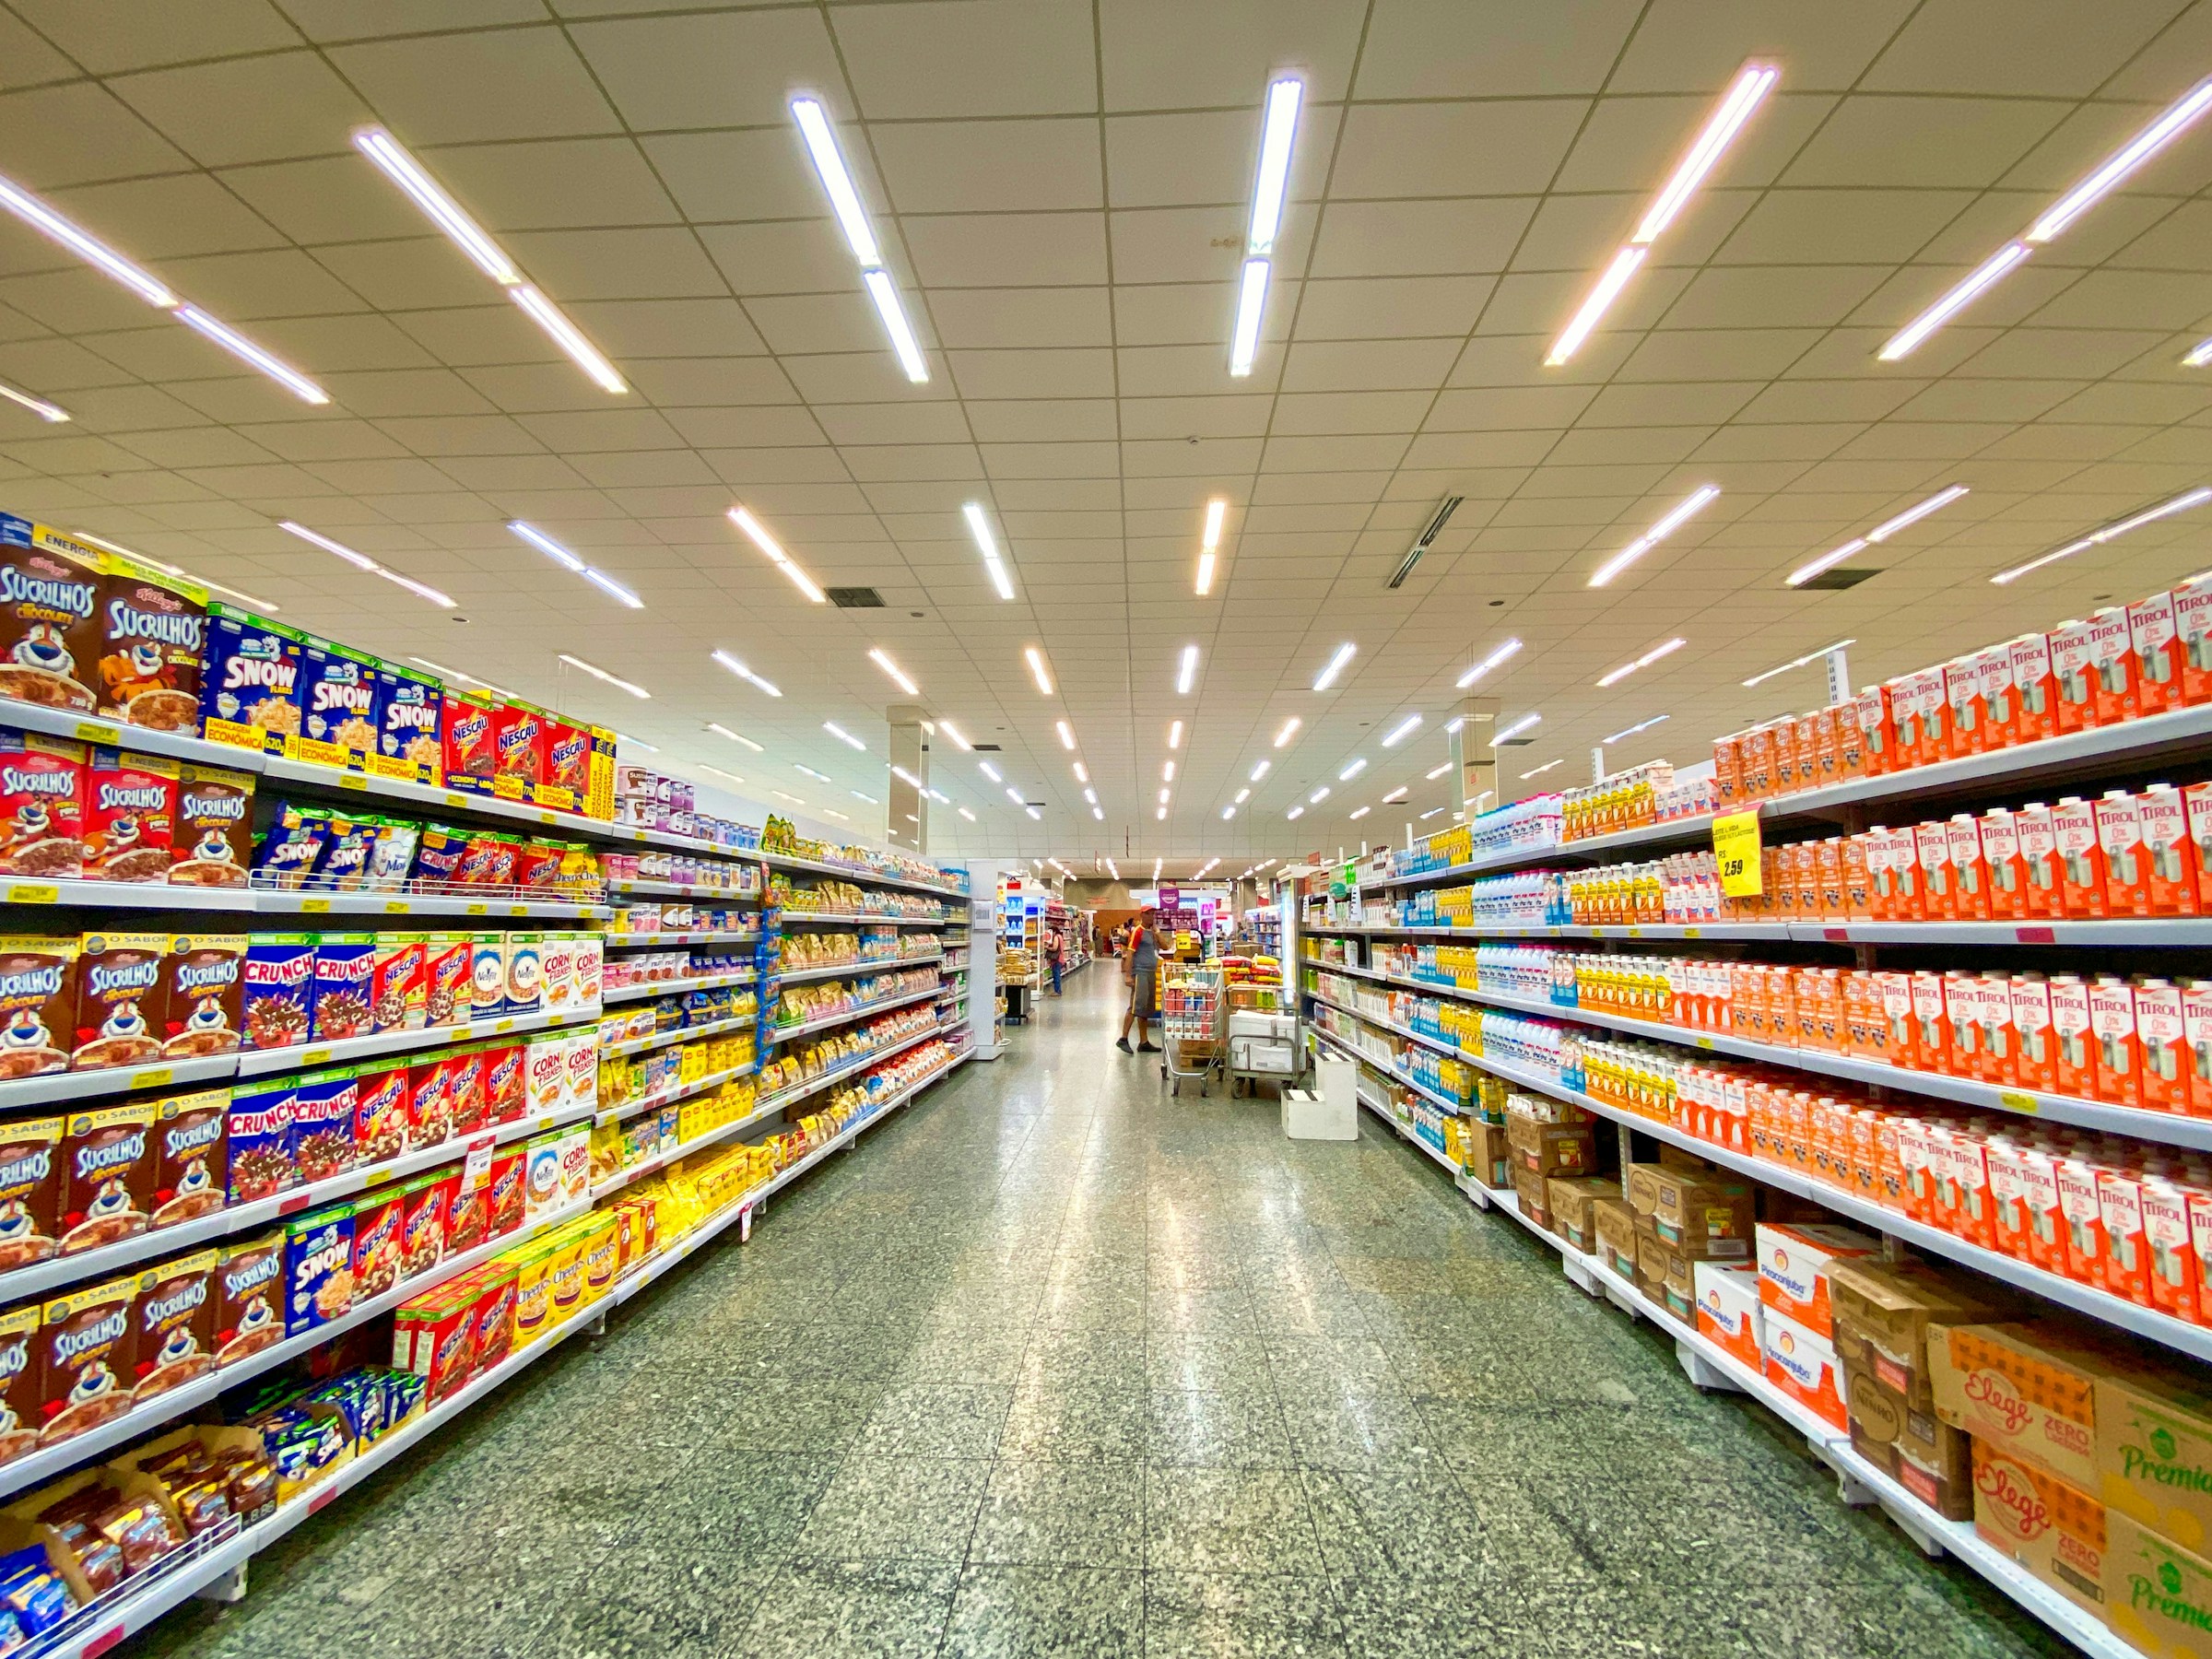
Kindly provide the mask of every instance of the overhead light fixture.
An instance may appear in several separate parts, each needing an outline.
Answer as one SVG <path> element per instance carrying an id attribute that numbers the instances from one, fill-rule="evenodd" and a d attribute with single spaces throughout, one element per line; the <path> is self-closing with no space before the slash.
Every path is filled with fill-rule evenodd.
<path id="1" fill-rule="evenodd" d="M 1230 373 L 1237 378 L 1250 375 L 1253 364 L 1269 281 L 1273 246 L 1280 229 L 1302 88 L 1300 80 L 1287 76 L 1271 83 L 1267 95 L 1258 168 L 1231 343 Z"/>
<path id="2" fill-rule="evenodd" d="M 640 700 L 650 700 L 652 693 L 636 684 L 606 671 L 584 660 L 569 653 L 558 653 L 558 660 L 618 688 Z"/>
<path id="3" fill-rule="evenodd" d="M 1432 782 L 1452 770 L 1452 764 L 1449 760 L 1432 769 L 1424 774 L 1424 781 Z"/>
<path id="4" fill-rule="evenodd" d="M 244 336 L 194 305 L 180 304 L 175 313 L 180 321 L 285 387 L 303 401 L 315 406 L 328 405 L 331 399 L 317 384 Z"/>
<path id="5" fill-rule="evenodd" d="M 1087 804 L 1096 806 L 1100 803 L 1094 787 L 1085 787 L 1084 795 Z"/>
<path id="6" fill-rule="evenodd" d="M 806 804 L 803 799 L 780 789 L 771 789 L 771 793 L 778 798 L 795 806 L 803 806 Z"/>
<path id="7" fill-rule="evenodd" d="M 857 799 L 871 805 L 877 805 L 881 804 L 879 799 L 858 790 L 849 790 L 849 794 Z"/>
<path id="8" fill-rule="evenodd" d="M 2212 488 L 2197 487 L 2165 502 L 2103 527 L 2060 548 L 1991 577 L 1992 584 L 2005 585 L 2038 569 L 2113 539 L 2142 525 L 2189 510 L 2212 500 Z"/>
<path id="9" fill-rule="evenodd" d="M 1521 781 L 1526 781 L 1546 773 L 1563 763 L 1563 758 L 1553 760 L 1520 774 Z"/>
<path id="10" fill-rule="evenodd" d="M 963 504 L 963 514 L 982 555 L 987 572 L 1000 599 L 1009 601 L 1015 598 L 1015 590 L 982 504 L 978 501 L 971 500 Z"/>
<path id="11" fill-rule="evenodd" d="M 1082 761 L 1078 760 L 1071 764 L 1074 773 L 1078 782 L 1088 784 L 1090 781 L 1087 768 Z"/>
<path id="12" fill-rule="evenodd" d="M 1748 62 L 1742 67 L 1709 119 L 1646 211 L 1627 244 L 1620 248 L 1544 359 L 1547 366 L 1559 366 L 1572 358 L 1642 263 L 1651 246 L 1676 218 L 1779 78 L 1778 67 Z"/>
<path id="13" fill-rule="evenodd" d="M 819 810 L 822 816 L 834 819 L 841 823 L 847 823 L 851 821 L 848 815 L 832 808 L 823 808 Z"/>
<path id="14" fill-rule="evenodd" d="M 1167 747 L 1171 750 L 1179 750 L 1185 728 L 1183 721 L 1178 719 L 1171 722 L 1167 739 Z"/>
<path id="15" fill-rule="evenodd" d="M 1541 720 L 1541 713 L 1532 712 L 1521 717 L 1500 730 L 1489 741 L 1489 747 L 1493 748 L 1499 747 L 1535 726 Z"/>
<path id="16" fill-rule="evenodd" d="M 1176 690 L 1179 695 L 1188 695 L 1193 688 L 1199 660 L 1199 648 L 1194 644 L 1188 644 L 1182 651 L 1176 680 Z"/>
<path id="17" fill-rule="evenodd" d="M 1041 820 L 1042 815 L 1041 810 L 1037 806 L 1028 805 L 1023 807 L 1027 815 L 1033 820 Z"/>
<path id="18" fill-rule="evenodd" d="M 1332 792 L 1331 786 L 1323 785 L 1311 792 L 1307 798 L 1308 804 L 1317 804 L 1328 797 Z"/>
<path id="19" fill-rule="evenodd" d="M 2182 359 L 2183 367 L 2199 368 L 2212 361 L 2212 339 L 2206 339 L 2191 349 Z M 5 394 L 5 388 L 0 388 L 0 394 Z"/>
<path id="20" fill-rule="evenodd" d="M 973 745 L 948 721 L 940 719 L 937 723 L 938 728 L 947 735 L 959 748 L 966 752 L 973 752 Z"/>
<path id="21" fill-rule="evenodd" d="M 893 776 L 920 793 L 926 793 L 926 787 L 917 776 L 900 765 L 894 763 L 888 769 Z"/>
<path id="22" fill-rule="evenodd" d="M 950 805 L 950 798 L 940 791 L 933 787 L 925 787 L 921 791 L 926 797 L 940 804 Z"/>
<path id="23" fill-rule="evenodd" d="M 1418 728 L 1423 724 L 1423 718 L 1418 712 L 1408 716 L 1381 738 L 1382 747 L 1394 747 Z"/>
<path id="24" fill-rule="evenodd" d="M 1103 809 L 1094 805 L 1090 810 L 1094 820 L 1102 821 L 1104 817 Z"/>
<path id="25" fill-rule="evenodd" d="M 1831 653 L 1843 649 L 1855 642 L 1855 638 L 1846 638 L 1762 672 L 1742 681 L 1742 686 L 1747 688 L 1753 688 L 1766 681 L 1820 660 Z"/>
<path id="26" fill-rule="evenodd" d="M 1356 645 L 1350 641 L 1339 646 L 1312 683 L 1312 689 L 1317 692 L 1325 691 L 1332 688 L 1356 653 Z"/>
<path id="27" fill-rule="evenodd" d="M 1202 547 L 1197 567 L 1195 592 L 1199 597 L 1209 596 L 1213 585 L 1218 547 L 1222 532 L 1227 505 L 1226 499 L 1218 497 L 1209 500 L 1206 507 L 1202 534 Z"/>
<path id="28" fill-rule="evenodd" d="M 457 609 L 456 602 L 442 592 L 394 571 L 353 549 L 292 521 L 279 522 L 279 528 L 331 553 L 361 571 L 382 578 L 442 608 Z"/>
<path id="29" fill-rule="evenodd" d="M 1348 781 L 1359 775 L 1366 770 L 1368 763 L 1364 756 L 1355 759 L 1338 772 L 1338 781 Z"/>
<path id="30" fill-rule="evenodd" d="M 963 806 L 955 809 L 962 818 L 971 823 L 978 821 L 973 812 Z"/>
<path id="31" fill-rule="evenodd" d="M 433 671 L 450 682 L 480 688 L 512 700 L 521 700 L 519 695 L 477 676 L 443 665 L 431 660 L 411 655 L 407 660 Z"/>
<path id="32" fill-rule="evenodd" d="M 1250 786 L 1240 787 L 1234 800 L 1236 804 L 1241 805 L 1250 798 L 1253 792 Z"/>
<path id="33" fill-rule="evenodd" d="M 1271 769 L 1272 762 L 1264 759 L 1255 764 L 1249 775 L 1250 782 L 1255 783 L 1263 780 Z"/>
<path id="34" fill-rule="evenodd" d="M 735 784 L 743 785 L 747 782 L 743 777 L 707 763 L 688 762 L 688 764 L 694 770 L 711 774 Z"/>
<path id="35" fill-rule="evenodd" d="M 1494 669 L 1503 665 L 1522 650 L 1522 641 L 1517 638 L 1510 638 L 1496 648 L 1485 658 L 1464 673 L 1455 683 L 1458 688 L 1465 689 Z"/>
<path id="36" fill-rule="evenodd" d="M 1225 821 L 1233 819 L 1238 808 L 1234 804 L 1224 806 L 1219 817 Z"/>
<path id="37" fill-rule="evenodd" d="M 865 752 L 865 746 L 863 741 L 843 729 L 837 723 L 826 721 L 823 724 L 823 729 L 856 751 Z"/>
<path id="38" fill-rule="evenodd" d="M 1419 821 L 1426 821 L 1444 811 L 1445 807 L 1440 806 L 1427 810 L 1419 815 Z"/>
<path id="39" fill-rule="evenodd" d="M 812 97 L 793 99 L 790 106 L 823 187 L 863 275 L 863 279 L 910 381 L 920 384 L 929 379 L 928 370 L 906 318 L 897 290 L 884 266 L 880 251 L 823 106 Z"/>
<path id="40" fill-rule="evenodd" d="M 1168 788 L 1162 787 L 1158 794 L 1158 800 L 1159 805 L 1164 806 L 1170 801 L 1171 793 Z"/>
<path id="41" fill-rule="evenodd" d="M 1072 752 L 1077 747 L 1076 739 L 1069 723 L 1065 718 L 1055 722 L 1055 731 L 1063 748 Z"/>
<path id="42" fill-rule="evenodd" d="M 629 389 L 609 360 L 594 347 L 564 314 L 536 288 L 527 284 L 517 266 L 406 149 L 382 129 L 371 127 L 354 132 L 354 146 L 402 190 L 472 263 L 507 292 L 571 360 L 602 389 L 618 396 Z"/>
<path id="43" fill-rule="evenodd" d="M 1164 860 L 1156 858 L 1155 865 L 1152 875 L 1155 881 L 1159 878 L 1163 865 Z"/>
<path id="44" fill-rule="evenodd" d="M 1878 361 L 1896 361 L 1910 354 L 1949 318 L 2030 254 L 2030 250 L 2022 242 L 2011 241 L 2003 246 L 1884 345 L 1877 353 Z"/>
<path id="45" fill-rule="evenodd" d="M 781 698 L 782 694 L 779 688 L 753 671 L 742 662 L 724 651 L 717 649 L 711 653 L 712 660 L 739 677 L 752 684 L 771 697 Z"/>
<path id="46" fill-rule="evenodd" d="M 1288 819 L 1294 820 L 1301 817 L 1306 809 L 1304 804 L 1293 805 L 1285 814 Z"/>
<path id="47" fill-rule="evenodd" d="M 1006 795 L 1013 804 L 1019 806 L 1026 805 L 1025 797 L 1018 791 L 1010 786 L 1006 789 Z"/>
<path id="48" fill-rule="evenodd" d="M 1171 782 L 1175 777 L 1176 762 L 1171 759 L 1163 762 L 1163 781 Z"/>
<path id="49" fill-rule="evenodd" d="M 1443 500 L 1427 525 L 1403 558 L 1386 584 L 1387 589 L 1394 590 L 1400 587 L 1428 550 L 1465 498 L 1453 494 Z"/>
<path id="50" fill-rule="evenodd" d="M 1687 643 L 1683 637 L 1676 637 L 1646 652 L 1636 659 L 1610 672 L 1596 682 L 1598 688 L 1608 688 L 1635 672 L 1670 654 Z"/>
<path id="51" fill-rule="evenodd" d="M 1394 804 L 1406 798 L 1409 792 L 1409 786 L 1400 785 L 1385 794 L 1382 799 L 1382 804 Z"/>
<path id="52" fill-rule="evenodd" d="M 828 775 L 802 763 L 794 762 L 794 768 L 814 780 L 825 782 L 832 782 Z"/>
<path id="53" fill-rule="evenodd" d="M 1967 487 L 1954 483 L 1874 528 L 1792 571 L 1785 579 L 1785 586 L 1797 587 L 1870 545 L 1881 543 L 1911 524 L 1970 493 Z"/>
<path id="54" fill-rule="evenodd" d="M 582 560 L 560 544 L 534 526 L 523 521 L 511 521 L 508 527 L 512 534 L 542 551 L 564 568 L 592 582 L 629 608 L 643 609 L 641 602 L 633 593 Z"/>
<path id="55" fill-rule="evenodd" d="M 50 423 L 65 423 L 71 419 L 70 415 L 57 406 L 22 391 L 0 383 L 0 397 L 20 406 Z"/>
<path id="56" fill-rule="evenodd" d="M 1284 747 L 1290 742 L 1301 726 L 1302 723 L 1300 717 L 1292 716 L 1287 719 L 1273 739 L 1272 747 L 1279 750 Z"/>
<path id="57" fill-rule="evenodd" d="M 827 603 L 825 592 L 791 558 L 776 539 L 747 508 L 737 505 L 729 508 L 727 516 L 800 590 L 811 603 Z"/>
<path id="58" fill-rule="evenodd" d="M 660 753 L 657 746 L 616 731 L 614 734 L 618 745 L 629 747 L 650 753 Z"/>
<path id="59" fill-rule="evenodd" d="M 1453 720 L 1447 723 L 1443 729 L 1447 735 L 1455 735 L 1463 729 L 1465 724 L 1465 716 L 1455 716 Z"/>
<path id="60" fill-rule="evenodd" d="M 994 783 L 1003 783 L 1003 776 L 990 762 L 979 762 L 979 771 Z"/>
<path id="61" fill-rule="evenodd" d="M 1601 739 L 1601 744 L 1608 746 L 1663 723 L 1671 717 L 1666 714 L 1661 714 L 1645 720 Z"/>
<path id="62" fill-rule="evenodd" d="M 1040 649 L 1034 646 L 1024 647 L 1024 657 L 1041 693 L 1048 697 L 1053 696 L 1054 691 L 1053 682 L 1043 654 Z"/>
<path id="63" fill-rule="evenodd" d="M 888 653 L 879 648 L 871 648 L 867 654 L 872 661 L 910 697 L 919 695 L 919 688 Z"/>
<path id="64" fill-rule="evenodd" d="M 1348 818 L 1355 821 L 1364 818 L 1371 811 L 1371 806 L 1363 806 L 1348 814 Z"/>
<path id="65" fill-rule="evenodd" d="M 735 742 L 756 753 L 764 752 L 764 747 L 756 741 L 717 722 L 709 721 L 704 728 Z"/>
<path id="66" fill-rule="evenodd" d="M 1718 496 L 1718 488 L 1709 484 L 1699 488 L 1654 523 L 1647 532 L 1602 565 L 1588 580 L 1587 585 L 1593 588 L 1603 587 Z"/>

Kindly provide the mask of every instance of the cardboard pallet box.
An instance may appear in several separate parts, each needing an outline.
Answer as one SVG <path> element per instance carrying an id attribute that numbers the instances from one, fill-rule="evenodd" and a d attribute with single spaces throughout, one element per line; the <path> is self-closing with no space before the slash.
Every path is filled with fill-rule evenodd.
<path id="1" fill-rule="evenodd" d="M 1931 1325 L 1926 1335 L 1929 1374 L 1936 1410 L 1944 1421 L 1967 1431 L 1992 1451 L 2053 1474 L 2082 1492 L 2098 1492 L 2096 1392 L 2098 1380 L 2112 1368 L 2112 1357 L 2081 1340 L 2071 1327 L 2041 1322 Z"/>
<path id="2" fill-rule="evenodd" d="M 2145 1653 L 2167 1659 L 2212 1659 L 2212 1564 L 2118 1510 L 2108 1511 L 2102 1583 L 2105 1620 L 2114 1632 Z"/>
<path id="3" fill-rule="evenodd" d="M 1596 1169 L 1596 1145 L 1594 1128 L 1586 1124 L 1571 1124 L 1543 1123 L 1517 1114 L 1510 1114 L 1505 1129 L 1515 1172 L 1525 1170 L 1542 1177 L 1587 1175 Z"/>
<path id="4" fill-rule="evenodd" d="M 1665 1307 L 1665 1280 L 1668 1265 L 1668 1253 L 1664 1244 L 1649 1232 L 1639 1228 L 1637 1234 L 1637 1261 L 1635 1280 L 1638 1291 L 1655 1306 Z"/>
<path id="5" fill-rule="evenodd" d="M 1537 1225 L 1550 1231 L 1554 1227 L 1548 1206 L 1548 1182 L 1545 1176 L 1516 1162 L 1512 1169 L 1512 1185 L 1523 1214 Z"/>
<path id="6" fill-rule="evenodd" d="M 2167 1370 L 2123 1362 L 2096 1378 L 2094 1401 L 2099 1482 L 2093 1490 L 2114 1518 L 2122 1515 L 2200 1555 L 2212 1555 L 2212 1397 L 2193 1378 Z"/>
<path id="7" fill-rule="evenodd" d="M 1509 1147 L 1503 1125 L 1462 1116 L 1457 1119 L 1461 1169 L 1479 1183 L 1493 1190 L 1512 1187 Z"/>
<path id="8" fill-rule="evenodd" d="M 1603 1177 L 1554 1178 L 1548 1182 L 1547 1194 L 1556 1231 L 1580 1254 L 1595 1254 L 1598 1250 L 1595 1207 L 1601 1201 L 1620 1201 L 1621 1192 L 1618 1182 Z"/>
<path id="9" fill-rule="evenodd" d="M 2041 1582 L 2099 1619 L 2105 1618 L 2105 1559 L 2109 1538 L 2104 1504 L 2034 1464 L 2009 1456 L 1978 1439 L 1972 1441 L 1973 1517 L 1977 1536 L 1999 1549 Z"/>
<path id="10" fill-rule="evenodd" d="M 1649 1180 L 1653 1200 L 1651 1210 L 1654 1230 L 1662 1241 L 1697 1260 L 1749 1260 L 1754 1229 L 1754 1182 L 1729 1175 L 1677 1169 L 1663 1166 L 1644 1166 L 1656 1171 Z"/>
<path id="11" fill-rule="evenodd" d="M 1756 1271 L 1747 1266 L 1706 1260 L 1693 1265 L 1693 1287 L 1697 1295 L 1697 1330 L 1755 1374 L 1763 1371 L 1764 1340 L 1763 1321 Z"/>
<path id="12" fill-rule="evenodd" d="M 1593 1203 L 1593 1224 L 1598 1241 L 1598 1253 L 1604 1265 L 1621 1277 L 1633 1281 L 1636 1273 L 1637 1245 L 1636 1215 L 1624 1197 L 1608 1197 Z"/>

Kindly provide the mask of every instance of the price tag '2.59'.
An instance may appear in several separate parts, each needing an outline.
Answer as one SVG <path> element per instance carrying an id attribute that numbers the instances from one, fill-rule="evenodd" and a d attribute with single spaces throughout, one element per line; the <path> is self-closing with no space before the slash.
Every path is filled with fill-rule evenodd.
<path id="1" fill-rule="evenodd" d="M 1762 894 L 1762 846 L 1758 810 L 1751 810 L 1715 818 L 1712 827 L 1712 837 L 1721 888 L 1729 897 L 1757 897 Z"/>

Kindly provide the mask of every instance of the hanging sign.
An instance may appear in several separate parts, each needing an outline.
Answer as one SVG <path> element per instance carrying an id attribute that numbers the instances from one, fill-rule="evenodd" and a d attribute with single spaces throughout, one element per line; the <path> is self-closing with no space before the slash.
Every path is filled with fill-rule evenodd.
<path id="1" fill-rule="evenodd" d="M 1730 897 L 1757 897 L 1762 894 L 1762 846 L 1759 811 L 1755 809 L 1715 818 L 1712 828 L 1712 839 L 1722 892 Z"/>

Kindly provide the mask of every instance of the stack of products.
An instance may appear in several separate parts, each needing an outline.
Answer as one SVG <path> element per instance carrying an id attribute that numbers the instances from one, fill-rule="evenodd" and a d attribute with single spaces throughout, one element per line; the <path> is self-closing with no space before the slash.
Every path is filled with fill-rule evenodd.
<path id="1" fill-rule="evenodd" d="M 743 934 L 747 930 L 748 912 L 742 910 L 696 904 L 686 900 L 618 906 L 607 924 L 609 932 L 631 935 L 697 932 Z"/>
<path id="2" fill-rule="evenodd" d="M 934 1011 L 926 1005 L 918 1004 L 874 1018 L 865 1026 L 843 1028 L 784 1051 L 760 1069 L 761 1092 L 773 1093 L 854 1065 L 865 1056 L 916 1034 L 935 1030 Z"/>
<path id="3" fill-rule="evenodd" d="M 751 954 L 729 949 L 692 947 L 688 949 L 662 950 L 606 957 L 602 970 L 606 989 L 625 989 L 641 985 L 748 972 L 754 964 Z"/>
<path id="4" fill-rule="evenodd" d="M 759 847 L 761 832 L 755 828 L 696 810 L 694 787 L 689 782 L 658 773 L 649 767 L 625 763 L 614 769 L 612 782 L 612 815 L 615 821 L 704 841 L 734 852 L 750 852 Z"/>
<path id="5" fill-rule="evenodd" d="M 643 1110 L 715 1076 L 728 1076 L 752 1065 L 757 1053 L 750 1032 L 736 1032 L 626 1056 L 608 1056 L 600 1064 L 596 1103 L 601 1113 L 629 1112 Z"/>
<path id="6" fill-rule="evenodd" d="M 869 1006 L 935 989 L 937 974 L 925 969 L 881 972 L 850 981 L 834 979 L 789 986 L 780 991 L 774 1020 L 779 1029 L 809 1024 L 840 1015 L 864 1011 Z"/>
<path id="7" fill-rule="evenodd" d="M 761 866 L 755 863 L 659 851 L 637 853 L 608 853 L 603 856 L 608 880 L 653 881 L 729 894 L 758 896 L 761 890 Z"/>
<path id="8" fill-rule="evenodd" d="M 965 892 L 968 886 L 967 872 L 960 866 L 947 867 L 892 850 L 854 845 L 835 845 L 798 836 L 792 821 L 771 813 L 759 838 L 762 851 L 843 867 L 860 876 L 912 881 Z"/>
<path id="9" fill-rule="evenodd" d="M 0 727 L 0 875 L 233 888 L 246 885 L 252 856 L 254 781 L 251 774 Z"/>
<path id="10" fill-rule="evenodd" d="M 1562 843 L 1708 814 L 1715 809 L 1715 791 L 1710 775 L 1677 782 L 1669 761 L 1658 760 L 1606 778 L 1604 782 L 1567 791 L 1560 798 Z"/>
<path id="11" fill-rule="evenodd" d="M 1029 949 L 1002 944 L 998 949 L 997 980 L 1001 985 L 1031 983 L 1035 979 L 1037 972 L 1034 956 Z"/>
<path id="12" fill-rule="evenodd" d="M 255 835 L 251 878 L 255 887 L 277 890 L 332 891 L 396 891 L 464 897 L 484 892 L 562 902 L 599 903 L 606 893 L 598 854 L 582 844 L 525 838 L 502 831 L 466 830 L 279 801 L 268 827 Z"/>
<path id="13" fill-rule="evenodd" d="M 727 986 L 688 991 L 651 999 L 604 1018 L 599 1025 L 602 1046 L 737 1020 L 750 1022 L 757 1017 L 758 1002 L 751 988 Z"/>

